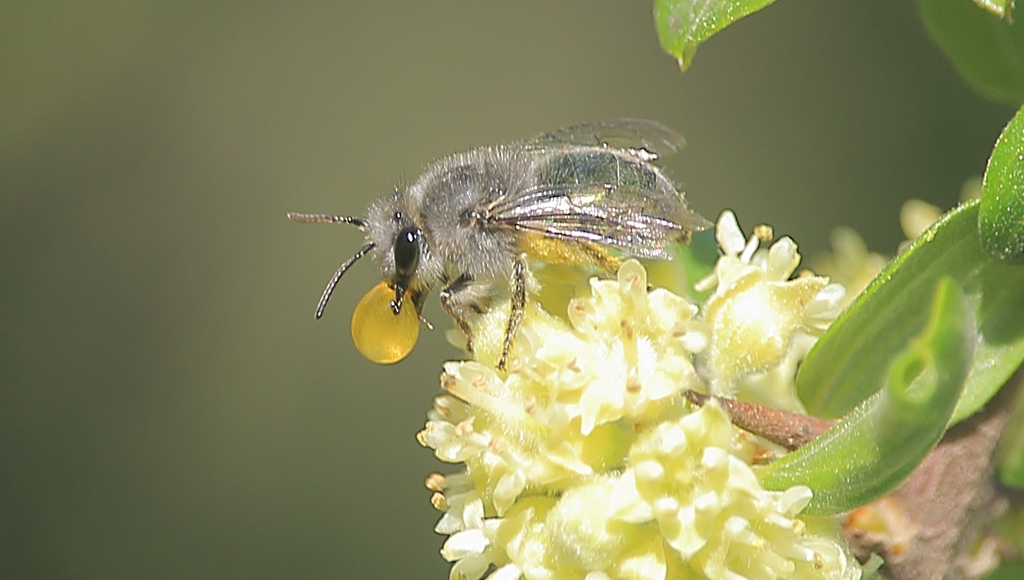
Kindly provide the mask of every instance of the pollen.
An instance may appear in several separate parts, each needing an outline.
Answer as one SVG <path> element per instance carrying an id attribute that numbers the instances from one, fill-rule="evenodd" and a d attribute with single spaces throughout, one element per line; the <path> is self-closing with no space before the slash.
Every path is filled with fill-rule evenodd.
<path id="1" fill-rule="evenodd" d="M 419 330 L 418 316 L 414 308 L 407 304 L 397 316 L 391 309 L 391 302 L 394 298 L 394 291 L 386 283 L 381 282 L 369 290 L 358 303 L 353 313 L 351 325 L 352 337 L 356 347 L 365 358 L 379 364 L 394 364 L 405 358 L 411 351 L 417 342 Z"/>

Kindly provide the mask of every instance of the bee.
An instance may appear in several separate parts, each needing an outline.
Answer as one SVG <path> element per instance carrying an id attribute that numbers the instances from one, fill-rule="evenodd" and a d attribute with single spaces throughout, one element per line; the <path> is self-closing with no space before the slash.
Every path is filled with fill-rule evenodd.
<path id="1" fill-rule="evenodd" d="M 410 186 L 396 189 L 373 202 L 365 217 L 288 213 L 290 220 L 309 223 L 352 224 L 365 232 L 366 243 L 337 269 L 325 288 L 315 311 L 319 320 L 338 281 L 355 262 L 371 253 L 379 266 L 382 281 L 363 298 L 353 315 L 353 336 L 360 351 L 375 362 L 388 363 L 400 361 L 414 346 L 419 324 L 430 325 L 420 315 L 426 296 L 440 284 L 440 304 L 467 338 L 467 350 L 472 351 L 471 316 L 486 310 L 494 299 L 507 290 L 512 305 L 498 368 L 503 370 L 526 305 L 527 258 L 557 264 L 593 266 L 612 273 L 620 262 L 608 249 L 639 258 L 669 259 L 669 246 L 712 224 L 688 208 L 685 195 L 654 163 L 659 157 L 676 151 L 685 143 L 679 134 L 655 121 L 622 119 L 579 124 L 504 145 L 482 147 L 435 161 Z"/>

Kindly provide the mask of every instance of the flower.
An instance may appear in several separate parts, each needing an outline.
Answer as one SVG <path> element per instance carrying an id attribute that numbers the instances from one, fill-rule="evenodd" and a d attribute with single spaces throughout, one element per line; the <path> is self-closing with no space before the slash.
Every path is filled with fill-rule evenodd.
<path id="1" fill-rule="evenodd" d="M 711 402 L 695 412 L 672 422 L 662 423 L 639 439 L 631 449 L 629 467 L 619 480 L 612 517 L 635 523 L 656 521 L 667 544 L 684 560 L 710 578 L 847 578 L 856 573 L 836 535 L 807 536 L 806 522 L 796 517 L 811 499 L 811 489 L 799 485 L 782 492 L 769 492 L 762 488 L 754 472 L 748 464 L 730 452 L 733 430 L 728 418 L 718 405 Z"/>
<path id="2" fill-rule="evenodd" d="M 840 302 L 843 308 L 850 304 L 886 266 L 892 260 L 888 256 L 868 251 L 867 246 L 862 237 L 852 228 L 841 226 L 832 230 L 830 237 L 833 252 L 817 257 L 814 261 L 814 270 L 828 276 L 834 281 L 843 284 L 847 289 L 847 296 Z M 942 212 L 940 208 L 917 199 L 910 199 L 901 206 L 899 221 L 906 240 L 900 244 L 897 253 L 901 252 L 940 218 Z M 965 192 L 971 187 L 971 181 L 965 184 Z"/>
<path id="3" fill-rule="evenodd" d="M 810 273 L 789 280 L 800 261 L 794 243 L 786 237 L 764 250 L 757 235 L 746 241 L 730 211 L 718 221 L 717 235 L 724 254 L 702 286 L 715 289 L 701 307 L 661 288 L 648 289 L 645 268 L 633 259 L 623 263 L 615 280 L 590 279 L 588 295 L 572 298 L 563 315 L 552 314 L 537 303 L 528 304 L 506 372 L 494 369 L 507 321 L 508 303 L 499 304 L 472 321 L 476 360 L 446 363 L 440 380 L 445 393 L 437 397 L 418 440 L 444 462 L 465 465 L 451 476 L 431 475 L 432 504 L 444 513 L 434 530 L 449 536 L 440 552 L 452 563 L 451 579 L 534 580 L 801 579 L 856 580 L 861 570 L 840 539 L 831 519 L 802 515 L 812 493 L 805 485 L 775 492 L 764 489 L 751 465 L 751 436 L 736 430 L 723 410 L 714 401 L 697 409 L 680 396 L 687 389 L 763 398 L 782 397 L 792 407 L 794 369 L 838 311 L 842 288 Z"/>
<path id="4" fill-rule="evenodd" d="M 800 261 L 796 245 L 789 237 L 783 237 L 766 249 L 760 247 L 762 238 L 771 238 L 770 228 L 762 227 L 746 241 L 733 213 L 727 210 L 720 216 L 716 228 L 716 237 L 724 253 L 717 262 L 712 273 L 697 284 L 698 289 L 715 289 L 702 308 L 702 318 L 710 326 L 711 342 L 700 358 L 710 377 L 710 391 L 714 394 L 739 397 L 749 401 L 795 411 L 803 411 L 792 387 L 797 365 L 839 312 L 845 290 L 840 284 L 830 284 L 828 279 L 808 272 L 790 279 Z"/>
<path id="5" fill-rule="evenodd" d="M 908 242 L 912 241 L 920 236 L 940 218 L 943 212 L 939 207 L 917 199 L 910 199 L 902 204 L 899 217 L 901 228 Z"/>
<path id="6" fill-rule="evenodd" d="M 842 226 L 833 229 L 829 236 L 833 252 L 817 257 L 813 262 L 814 270 L 843 285 L 848 290 L 840 306 L 845 307 L 855 299 L 882 270 L 890 261 L 889 257 L 869 251 L 862 237 L 852 228 Z"/>

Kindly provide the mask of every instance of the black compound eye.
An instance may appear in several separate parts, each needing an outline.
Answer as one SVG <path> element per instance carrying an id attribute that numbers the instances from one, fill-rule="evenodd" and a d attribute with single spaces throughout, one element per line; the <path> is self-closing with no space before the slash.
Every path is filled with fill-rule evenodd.
<path id="1" fill-rule="evenodd" d="M 413 228 L 405 228 L 399 234 L 394 245 L 394 255 L 396 272 L 400 278 L 407 280 L 411 279 L 417 267 L 420 253 L 421 237 L 422 235 L 419 229 Z"/>

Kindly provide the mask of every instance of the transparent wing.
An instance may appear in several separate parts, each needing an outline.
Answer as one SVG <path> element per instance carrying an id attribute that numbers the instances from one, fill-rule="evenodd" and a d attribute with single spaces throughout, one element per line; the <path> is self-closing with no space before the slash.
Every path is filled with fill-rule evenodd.
<path id="1" fill-rule="evenodd" d="M 674 242 L 688 239 L 691 232 L 704 230 L 712 224 L 688 208 L 682 194 L 653 168 L 641 168 L 653 173 L 654 180 L 636 179 L 636 172 L 616 171 L 617 177 L 598 179 L 574 164 L 574 171 L 558 170 L 548 174 L 538 185 L 491 202 L 480 215 L 486 222 L 495 226 L 535 232 L 560 239 L 590 242 L 620 248 L 630 255 L 646 258 L 668 258 L 667 246 Z M 552 163 L 564 168 L 564 156 Z"/>
<path id="2" fill-rule="evenodd" d="M 676 152 L 684 146 L 685 140 L 680 134 L 666 126 L 654 121 L 639 119 L 614 119 L 576 124 L 515 143 L 527 150 L 543 150 L 570 145 L 607 147 L 624 150 L 645 161 L 652 161 L 660 157 Z"/>

